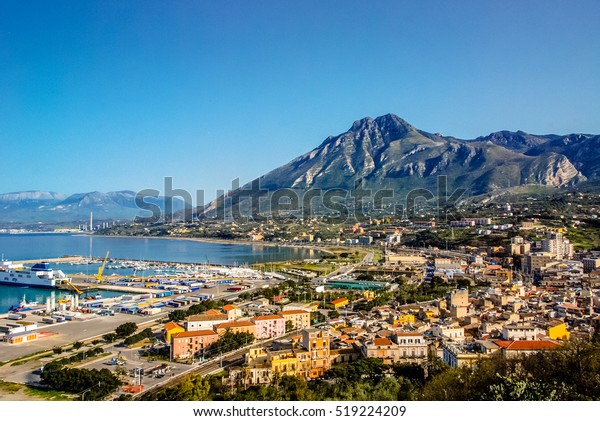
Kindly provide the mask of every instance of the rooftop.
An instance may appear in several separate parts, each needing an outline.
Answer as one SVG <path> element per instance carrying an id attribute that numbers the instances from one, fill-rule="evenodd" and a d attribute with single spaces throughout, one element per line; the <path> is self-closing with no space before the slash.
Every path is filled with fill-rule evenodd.
<path id="1" fill-rule="evenodd" d="M 199 330 L 197 331 L 191 331 L 175 333 L 175 334 L 171 337 L 176 339 L 181 338 L 187 338 L 201 336 L 207 336 L 216 335 L 218 334 L 211 330 Z"/>
<path id="2" fill-rule="evenodd" d="M 539 350 L 554 349 L 560 346 L 556 343 L 551 341 L 537 340 L 519 340 L 515 341 L 495 340 L 494 343 L 502 348 L 510 350 Z"/>

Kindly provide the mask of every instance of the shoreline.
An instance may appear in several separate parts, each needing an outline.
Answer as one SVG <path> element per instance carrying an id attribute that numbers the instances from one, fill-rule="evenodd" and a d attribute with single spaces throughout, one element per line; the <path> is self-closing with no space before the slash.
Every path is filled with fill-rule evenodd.
<path id="1" fill-rule="evenodd" d="M 256 246 L 271 247 L 278 247 L 293 248 L 314 250 L 326 254 L 335 254 L 322 246 L 306 245 L 302 245 L 298 244 L 294 245 L 282 244 L 276 244 L 263 241 L 234 240 L 207 238 L 176 237 L 156 236 L 136 236 L 114 235 L 108 235 L 92 234 L 92 236 L 107 238 L 142 238 L 155 239 L 178 240 L 184 240 L 197 242 L 219 244 Z M 83 236 L 90 236 L 90 234 L 83 234 Z"/>

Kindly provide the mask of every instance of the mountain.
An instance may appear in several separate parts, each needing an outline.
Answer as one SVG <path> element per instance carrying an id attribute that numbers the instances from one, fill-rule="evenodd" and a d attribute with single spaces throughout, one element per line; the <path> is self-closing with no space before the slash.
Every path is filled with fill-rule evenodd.
<path id="1" fill-rule="evenodd" d="M 140 216 L 150 216 L 150 213 L 139 208 L 135 202 L 136 192 L 125 190 L 105 193 L 99 192 L 78 193 L 68 196 L 59 193 L 39 191 L 31 191 L 0 194 L 0 225 L 12 227 L 24 224 L 48 224 L 85 223 L 89 221 L 90 212 L 93 212 L 94 220 L 128 220 Z M 162 210 L 164 206 L 164 197 L 145 198 L 145 202 L 155 204 Z M 172 204 L 175 211 L 183 210 L 183 204 L 181 200 L 175 199 Z"/>
<path id="2" fill-rule="evenodd" d="M 447 176 L 449 193 L 458 188 L 466 189 L 469 195 L 476 195 L 520 185 L 537 184 L 558 188 L 576 185 L 589 179 L 600 178 L 600 163 L 598 136 L 582 135 L 533 135 L 522 132 L 501 131 L 474 139 L 466 140 L 429 133 L 418 129 L 396 115 L 388 114 L 374 119 L 369 117 L 354 122 L 349 130 L 337 136 L 329 136 L 319 147 L 258 178 L 260 187 L 271 192 L 287 188 L 302 192 L 311 189 L 353 189 L 357 182 L 362 182 L 364 187 L 373 190 L 392 189 L 396 199 L 402 201 L 410 190 L 421 188 L 436 192 L 437 176 Z M 251 183 L 228 195 L 232 203 L 243 202 L 243 191 L 250 188 Z M 210 204 L 206 211 L 216 211 L 223 202 L 223 198 Z"/>

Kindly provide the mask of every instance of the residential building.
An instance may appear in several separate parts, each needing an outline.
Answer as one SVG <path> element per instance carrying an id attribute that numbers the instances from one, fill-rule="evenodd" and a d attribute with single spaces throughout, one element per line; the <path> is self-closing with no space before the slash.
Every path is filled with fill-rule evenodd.
<path id="1" fill-rule="evenodd" d="M 542 251 L 548 253 L 552 255 L 559 260 L 565 258 L 572 258 L 574 251 L 573 246 L 568 239 L 564 238 L 562 232 L 547 232 L 547 238 L 542 241 Z"/>
<path id="2" fill-rule="evenodd" d="M 545 330 L 541 329 L 536 326 L 526 324 L 518 323 L 514 323 L 503 326 L 502 331 L 502 339 L 513 341 L 518 340 L 534 340 L 538 339 L 538 335 L 542 335 L 545 334 Z"/>
<path id="3" fill-rule="evenodd" d="M 222 313 L 216 314 L 202 314 L 189 316 L 184 322 L 185 330 L 189 332 L 190 331 L 205 330 L 212 330 L 215 324 L 224 323 L 230 320 L 227 315 Z"/>
<path id="4" fill-rule="evenodd" d="M 433 336 L 443 339 L 450 339 L 456 341 L 464 341 L 464 328 L 457 325 L 439 324 L 434 324 L 431 329 Z"/>
<path id="5" fill-rule="evenodd" d="M 267 315 L 263 316 L 258 316 L 251 319 L 251 321 L 255 324 L 256 328 L 256 338 L 261 339 L 272 338 L 282 336 L 285 334 L 285 320 L 282 316 L 276 315 Z"/>
<path id="6" fill-rule="evenodd" d="M 555 255 L 548 253 L 535 253 L 533 254 L 528 254 L 523 257 L 521 262 L 522 266 L 522 270 L 524 273 L 531 274 L 536 270 L 538 270 L 549 263 L 555 261 L 556 259 Z"/>
<path id="7" fill-rule="evenodd" d="M 416 362 L 420 363 L 427 360 L 428 352 L 428 346 L 422 334 L 418 332 L 396 332 L 391 338 L 398 344 L 399 356 L 399 361 L 404 362 Z"/>
<path id="8" fill-rule="evenodd" d="M 452 368 L 458 368 L 475 364 L 480 358 L 484 357 L 484 355 L 468 351 L 463 345 L 455 343 L 444 342 L 442 344 L 442 360 Z"/>
<path id="9" fill-rule="evenodd" d="M 195 331 L 181 332 L 173 334 L 171 338 L 171 348 L 170 350 L 172 359 L 190 359 L 196 356 L 202 357 L 202 353 L 212 344 L 218 340 L 219 336 L 217 333 L 212 330 L 197 330 Z"/>
<path id="10" fill-rule="evenodd" d="M 292 330 L 298 329 L 302 329 L 310 327 L 310 312 L 303 310 L 290 310 L 286 311 L 282 311 L 277 314 L 284 318 L 287 324 L 288 321 L 292 323 Z"/>
<path id="11" fill-rule="evenodd" d="M 329 332 L 317 329 L 304 329 L 302 332 L 302 346 L 309 352 L 310 364 L 310 370 L 307 377 L 314 378 L 320 377 L 331 367 L 330 352 L 330 344 L 331 336 Z"/>
<path id="12" fill-rule="evenodd" d="M 520 340 L 516 341 L 497 340 L 492 341 L 501 348 L 502 355 L 505 357 L 513 357 L 530 354 L 538 352 L 552 350 L 558 348 L 559 346 L 556 342 L 547 340 Z"/>
<path id="13" fill-rule="evenodd" d="M 222 307 L 223 311 L 224 309 L 225 314 L 227 314 L 228 320 L 232 321 L 242 317 L 242 310 L 236 306 L 234 305 L 229 304 Z"/>
<path id="14" fill-rule="evenodd" d="M 243 321 L 232 321 L 223 323 L 215 324 L 213 329 L 221 336 L 228 331 L 232 333 L 250 333 L 256 337 L 256 325 L 248 320 Z"/>
<path id="15" fill-rule="evenodd" d="M 584 274 L 585 273 L 589 273 L 600 269 L 600 259 L 598 258 L 584 258 L 583 260 L 582 258 Z"/>
<path id="16" fill-rule="evenodd" d="M 171 340 L 171 336 L 176 333 L 184 332 L 186 330 L 182 326 L 175 322 L 172 321 L 165 324 L 162 329 L 163 337 L 164 338 L 166 343 L 170 344 Z"/>
<path id="17" fill-rule="evenodd" d="M 550 339 L 561 340 L 570 340 L 570 333 L 567 329 L 567 326 L 565 322 L 558 320 L 548 323 L 546 330 L 546 334 Z"/>
<path id="18" fill-rule="evenodd" d="M 374 358 L 381 359 L 386 364 L 390 365 L 399 361 L 400 359 L 400 355 L 399 346 L 387 338 L 374 338 L 374 339 L 365 341 L 360 348 L 363 356 L 366 358 Z"/>

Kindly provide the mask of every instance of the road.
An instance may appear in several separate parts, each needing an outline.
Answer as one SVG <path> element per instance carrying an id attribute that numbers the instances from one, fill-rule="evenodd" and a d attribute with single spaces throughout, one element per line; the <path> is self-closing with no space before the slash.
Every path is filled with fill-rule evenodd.
<path id="1" fill-rule="evenodd" d="M 176 383 L 182 377 L 189 374 L 193 374 L 205 376 L 217 373 L 224 368 L 234 365 L 241 365 L 245 360 L 245 354 L 249 348 L 258 345 L 266 347 L 270 346 L 274 340 L 279 340 L 298 335 L 297 330 L 280 337 L 260 342 L 256 342 L 239 349 L 215 358 L 202 362 L 196 364 L 191 367 L 187 365 L 188 369 L 154 382 L 144 383 L 145 387 L 144 391 L 133 395 L 134 398 L 138 398 L 143 395 L 151 391 L 154 391 L 171 383 Z"/>

